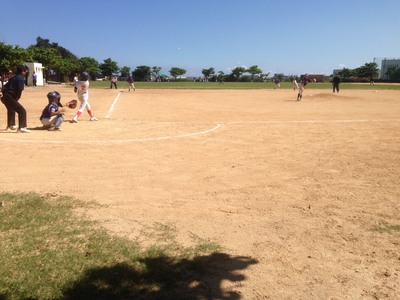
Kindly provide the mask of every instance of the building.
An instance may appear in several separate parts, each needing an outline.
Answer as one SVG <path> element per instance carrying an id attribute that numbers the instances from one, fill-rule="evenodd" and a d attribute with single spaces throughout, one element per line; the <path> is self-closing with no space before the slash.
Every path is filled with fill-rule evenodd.
<path id="1" fill-rule="evenodd" d="M 379 75 L 379 79 L 386 80 L 388 79 L 387 74 L 388 69 L 391 67 L 393 67 L 400 68 L 400 59 L 396 58 L 390 59 L 383 58 L 385 59 L 382 59 L 380 69 Z"/>
<path id="2" fill-rule="evenodd" d="M 37 76 L 37 86 L 44 86 L 45 82 L 44 83 L 43 68 L 41 63 L 32 62 L 28 63 L 25 63 L 26 67 L 27 65 L 30 71 L 27 80 L 27 85 L 29 86 L 33 86 L 32 77 L 34 71 Z"/>

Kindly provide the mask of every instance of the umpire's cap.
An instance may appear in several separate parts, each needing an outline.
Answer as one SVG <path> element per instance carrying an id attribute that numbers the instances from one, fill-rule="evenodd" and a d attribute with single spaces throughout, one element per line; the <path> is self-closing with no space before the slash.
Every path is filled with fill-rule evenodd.
<path id="1" fill-rule="evenodd" d="M 20 65 L 18 66 L 17 67 L 17 74 L 19 74 L 23 72 L 24 71 L 29 72 L 29 68 L 25 65 Z"/>

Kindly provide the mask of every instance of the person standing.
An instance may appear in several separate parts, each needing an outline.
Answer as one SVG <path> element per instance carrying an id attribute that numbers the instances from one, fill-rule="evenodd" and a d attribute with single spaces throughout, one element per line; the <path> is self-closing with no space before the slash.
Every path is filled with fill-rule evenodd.
<path id="1" fill-rule="evenodd" d="M 129 92 L 132 88 L 135 93 L 135 90 L 134 81 L 132 76 L 129 76 L 128 80 L 129 86 L 129 90 L 128 90 Z"/>
<path id="2" fill-rule="evenodd" d="M 374 81 L 373 74 L 371 74 L 370 79 L 370 86 L 374 86 Z"/>
<path id="3" fill-rule="evenodd" d="M 295 77 L 292 77 L 292 86 L 294 91 L 300 88 L 299 87 L 299 86 Z"/>
<path id="4" fill-rule="evenodd" d="M 29 67 L 20 64 L 17 68 L 17 72 L 15 76 L 10 79 L 5 85 L 3 89 L 3 95 L 1 98 L 2 103 L 6 106 L 7 110 L 7 125 L 6 130 L 14 130 L 18 128 L 18 132 L 24 133 L 28 133 L 32 132 L 27 128 L 27 114 L 25 109 L 19 102 L 20 99 L 25 86 L 25 78 L 29 71 Z M 19 126 L 16 128 L 15 120 L 15 116 L 16 112 L 18 115 Z"/>
<path id="5" fill-rule="evenodd" d="M 297 98 L 297 101 L 301 101 L 302 100 L 302 96 L 303 92 L 306 87 L 307 83 L 311 81 L 308 75 L 309 74 L 305 74 L 302 78 L 300 82 L 299 90 Z"/>
<path id="6" fill-rule="evenodd" d="M 111 84 L 110 87 L 112 90 L 113 85 L 114 86 L 116 90 L 117 88 L 117 77 L 115 76 L 113 76 L 111 80 Z"/>
<path id="7" fill-rule="evenodd" d="M 333 86 L 333 93 L 335 93 L 335 90 L 338 94 L 339 92 L 340 78 L 338 74 L 337 73 L 334 77 L 332 82 Z"/>
<path id="8" fill-rule="evenodd" d="M 36 87 L 37 85 L 37 74 L 34 72 L 33 71 L 32 78 L 33 87 Z"/>
<path id="9" fill-rule="evenodd" d="M 79 80 L 75 82 L 74 86 L 74 90 L 77 94 L 78 99 L 81 103 L 77 113 L 71 122 L 74 123 L 78 123 L 78 118 L 81 116 L 85 109 L 86 109 L 90 117 L 90 121 L 95 121 L 99 120 L 92 114 L 91 107 L 88 101 L 89 97 L 89 74 L 86 72 L 82 72 L 79 76 Z"/>
<path id="10" fill-rule="evenodd" d="M 280 80 L 279 78 L 275 78 L 274 81 L 275 86 L 274 89 L 281 89 Z"/>

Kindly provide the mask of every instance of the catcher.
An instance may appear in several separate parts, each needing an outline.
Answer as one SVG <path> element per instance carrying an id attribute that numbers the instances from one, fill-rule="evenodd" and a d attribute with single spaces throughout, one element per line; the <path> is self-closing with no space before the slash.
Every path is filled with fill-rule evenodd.
<path id="1" fill-rule="evenodd" d="M 64 113 L 66 110 L 61 103 L 61 94 L 56 91 L 47 93 L 48 102 L 41 115 L 40 120 L 43 125 L 43 128 L 53 131 L 61 131 L 61 125 L 64 120 Z M 65 105 L 71 108 L 75 108 L 77 104 L 77 100 L 72 100 Z"/>

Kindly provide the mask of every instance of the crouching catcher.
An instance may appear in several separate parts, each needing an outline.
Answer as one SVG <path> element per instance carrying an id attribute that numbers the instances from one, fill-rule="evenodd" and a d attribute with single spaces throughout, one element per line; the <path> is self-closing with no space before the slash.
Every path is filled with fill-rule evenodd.
<path id="1" fill-rule="evenodd" d="M 43 127 L 49 130 L 62 130 L 61 125 L 64 120 L 64 115 L 65 109 L 61 103 L 61 96 L 57 91 L 47 93 L 48 102 L 49 102 L 43 110 L 40 120 L 43 125 Z"/>

